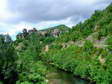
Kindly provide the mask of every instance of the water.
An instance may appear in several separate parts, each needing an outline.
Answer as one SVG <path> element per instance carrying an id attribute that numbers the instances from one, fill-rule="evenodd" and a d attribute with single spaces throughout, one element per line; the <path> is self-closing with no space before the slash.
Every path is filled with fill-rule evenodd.
<path id="1" fill-rule="evenodd" d="M 68 73 L 57 69 L 55 68 L 50 68 L 50 70 L 48 74 L 46 75 L 48 83 L 49 84 L 89 84 L 89 82 L 81 79 L 79 78 L 74 77 L 73 74 Z"/>

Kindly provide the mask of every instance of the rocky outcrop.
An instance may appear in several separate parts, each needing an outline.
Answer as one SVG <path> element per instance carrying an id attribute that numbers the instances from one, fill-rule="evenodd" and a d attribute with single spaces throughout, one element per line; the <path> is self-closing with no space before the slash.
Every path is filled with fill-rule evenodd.
<path id="1" fill-rule="evenodd" d="M 39 32 L 35 29 L 37 28 L 34 28 L 30 30 L 24 29 L 23 30 L 21 34 L 20 32 L 17 36 L 16 35 L 17 39 L 22 39 L 28 37 L 26 36 L 33 34 L 31 33 L 35 33 Z"/>
<path id="2" fill-rule="evenodd" d="M 40 35 L 45 37 L 49 36 L 49 33 L 46 31 L 40 31 Z"/>
<path id="3" fill-rule="evenodd" d="M 18 39 L 22 38 L 26 38 L 27 36 L 33 34 L 31 33 L 35 33 L 39 35 L 39 36 L 50 37 L 57 37 L 61 34 L 68 31 L 70 29 L 66 26 L 64 25 L 61 25 L 57 26 L 43 30 L 38 31 L 36 28 L 34 28 L 30 30 L 26 31 L 28 30 L 24 28 L 21 34 L 20 32 L 17 36 Z"/>
<path id="4" fill-rule="evenodd" d="M 54 37 L 58 37 L 60 35 L 61 31 L 58 29 L 54 29 L 52 33 L 50 34 Z"/>
<path id="5" fill-rule="evenodd" d="M 64 25 L 60 25 L 53 27 L 43 30 L 40 31 L 41 35 L 47 37 L 47 36 L 56 37 L 60 36 L 60 34 L 64 33 L 69 31 L 70 28 Z"/>
<path id="6" fill-rule="evenodd" d="M 30 35 L 33 33 L 34 33 L 38 32 L 36 28 L 34 28 L 28 31 L 29 36 Z"/>
<path id="7" fill-rule="evenodd" d="M 19 33 L 16 37 L 18 38 L 16 39 L 21 39 L 22 37 L 22 39 L 26 37 L 28 34 L 27 29 L 23 29 L 22 33 Z"/>

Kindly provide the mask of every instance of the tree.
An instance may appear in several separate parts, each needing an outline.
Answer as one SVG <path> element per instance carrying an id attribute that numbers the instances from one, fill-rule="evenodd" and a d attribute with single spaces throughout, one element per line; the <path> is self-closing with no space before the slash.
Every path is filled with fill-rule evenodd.
<path id="1" fill-rule="evenodd" d="M 5 35 L 4 34 L 5 42 L 8 43 L 12 42 L 12 40 L 10 36 L 9 35 L 9 34 Z"/>
<path id="2" fill-rule="evenodd" d="M 23 29 L 23 33 L 24 39 L 28 34 L 27 29 Z"/>
<path id="3" fill-rule="evenodd" d="M 16 77 L 14 77 L 16 73 L 16 62 L 15 64 L 16 59 L 16 55 L 13 45 L 12 47 L 12 43 L 9 43 L 5 42 L 4 35 L 0 36 L 0 81 L 2 81 L 6 84 L 13 84 L 14 81 Z"/>
<path id="4" fill-rule="evenodd" d="M 0 43 L 3 44 L 4 42 L 4 36 L 2 35 L 0 35 Z"/>

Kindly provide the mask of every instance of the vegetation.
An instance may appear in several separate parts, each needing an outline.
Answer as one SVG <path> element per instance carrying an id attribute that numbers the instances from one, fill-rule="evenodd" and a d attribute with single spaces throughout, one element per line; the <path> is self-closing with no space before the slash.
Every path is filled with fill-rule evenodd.
<path id="1" fill-rule="evenodd" d="M 62 25 L 47 29 L 47 30 L 35 31 L 29 33 L 26 29 L 24 29 L 22 34 L 18 35 L 20 36 L 16 41 L 12 41 L 9 36 L 7 36 L 7 40 L 5 35 L 0 35 L 0 84 L 49 84 L 46 80 L 46 75 L 48 71 L 48 68 L 46 64 L 52 65 L 62 70 L 73 73 L 75 77 L 76 76 L 80 76 L 81 78 L 85 78 L 97 84 L 111 84 L 112 80 L 112 28 L 112 4 L 110 4 L 105 10 L 101 11 L 97 10 L 91 17 L 91 18 L 86 20 L 85 22 L 81 22 L 75 26 L 73 26 L 70 30 L 67 26 L 63 25 Z M 59 36 L 55 37 L 51 36 L 51 35 L 55 28 L 60 30 L 60 32 L 58 32 Z M 49 35 L 42 36 L 40 32 L 44 32 L 47 31 L 47 35 L 48 33 Z"/>
<path id="2" fill-rule="evenodd" d="M 45 62 L 46 61 L 51 64 L 63 70 L 72 72 L 74 75 L 78 75 L 82 77 L 82 78 L 86 78 L 95 82 L 97 83 L 95 84 L 111 84 L 112 80 L 111 74 L 112 74 L 111 66 L 112 62 L 111 64 L 112 55 L 111 57 L 112 47 L 112 34 L 111 30 L 112 24 L 112 19 L 111 17 L 112 13 L 111 8 L 112 10 L 112 5 L 110 5 L 106 10 L 100 11 L 95 11 L 95 12 L 90 19 L 87 20 L 83 23 L 81 23 L 73 27 L 69 32 L 62 35 L 54 41 L 51 47 L 49 47 L 49 51 L 47 52 L 43 52 L 42 51 L 41 56 Z M 61 44 L 63 44 L 64 42 L 65 46 L 67 43 L 67 46 L 63 48 Z M 97 32 L 97 35 L 93 37 L 93 34 L 96 34 Z M 69 42 L 72 41 L 72 44 Z M 100 45 L 102 46 L 99 46 Z"/>
<path id="3" fill-rule="evenodd" d="M 2 34 L 0 37 L 0 81 L 2 81 L 4 83 L 11 83 L 9 84 L 13 83 L 12 84 L 15 82 L 12 80 L 16 80 L 15 76 L 17 75 L 16 70 L 16 62 L 17 56 L 12 43 L 8 42 L 9 43 L 5 42 L 4 37 Z"/>

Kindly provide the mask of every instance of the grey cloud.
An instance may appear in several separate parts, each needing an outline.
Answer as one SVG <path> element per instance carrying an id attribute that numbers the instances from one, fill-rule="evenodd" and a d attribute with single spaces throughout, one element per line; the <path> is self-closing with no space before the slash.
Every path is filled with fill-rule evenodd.
<path id="1" fill-rule="evenodd" d="M 103 7 L 112 2 L 112 0 L 93 0 L 96 2 L 94 3 L 86 4 L 86 2 L 84 3 L 80 2 L 85 0 L 8 0 L 8 7 L 11 12 L 20 14 L 20 17 L 14 18 L 11 20 L 14 21 L 18 22 L 23 21 L 27 22 L 36 23 L 42 21 L 56 21 L 65 19 L 70 17 L 74 18 L 71 20 L 75 21 L 80 19 L 78 18 L 83 19 L 88 18 L 93 12 L 94 10 L 98 9 L 102 9 L 102 5 Z"/>

